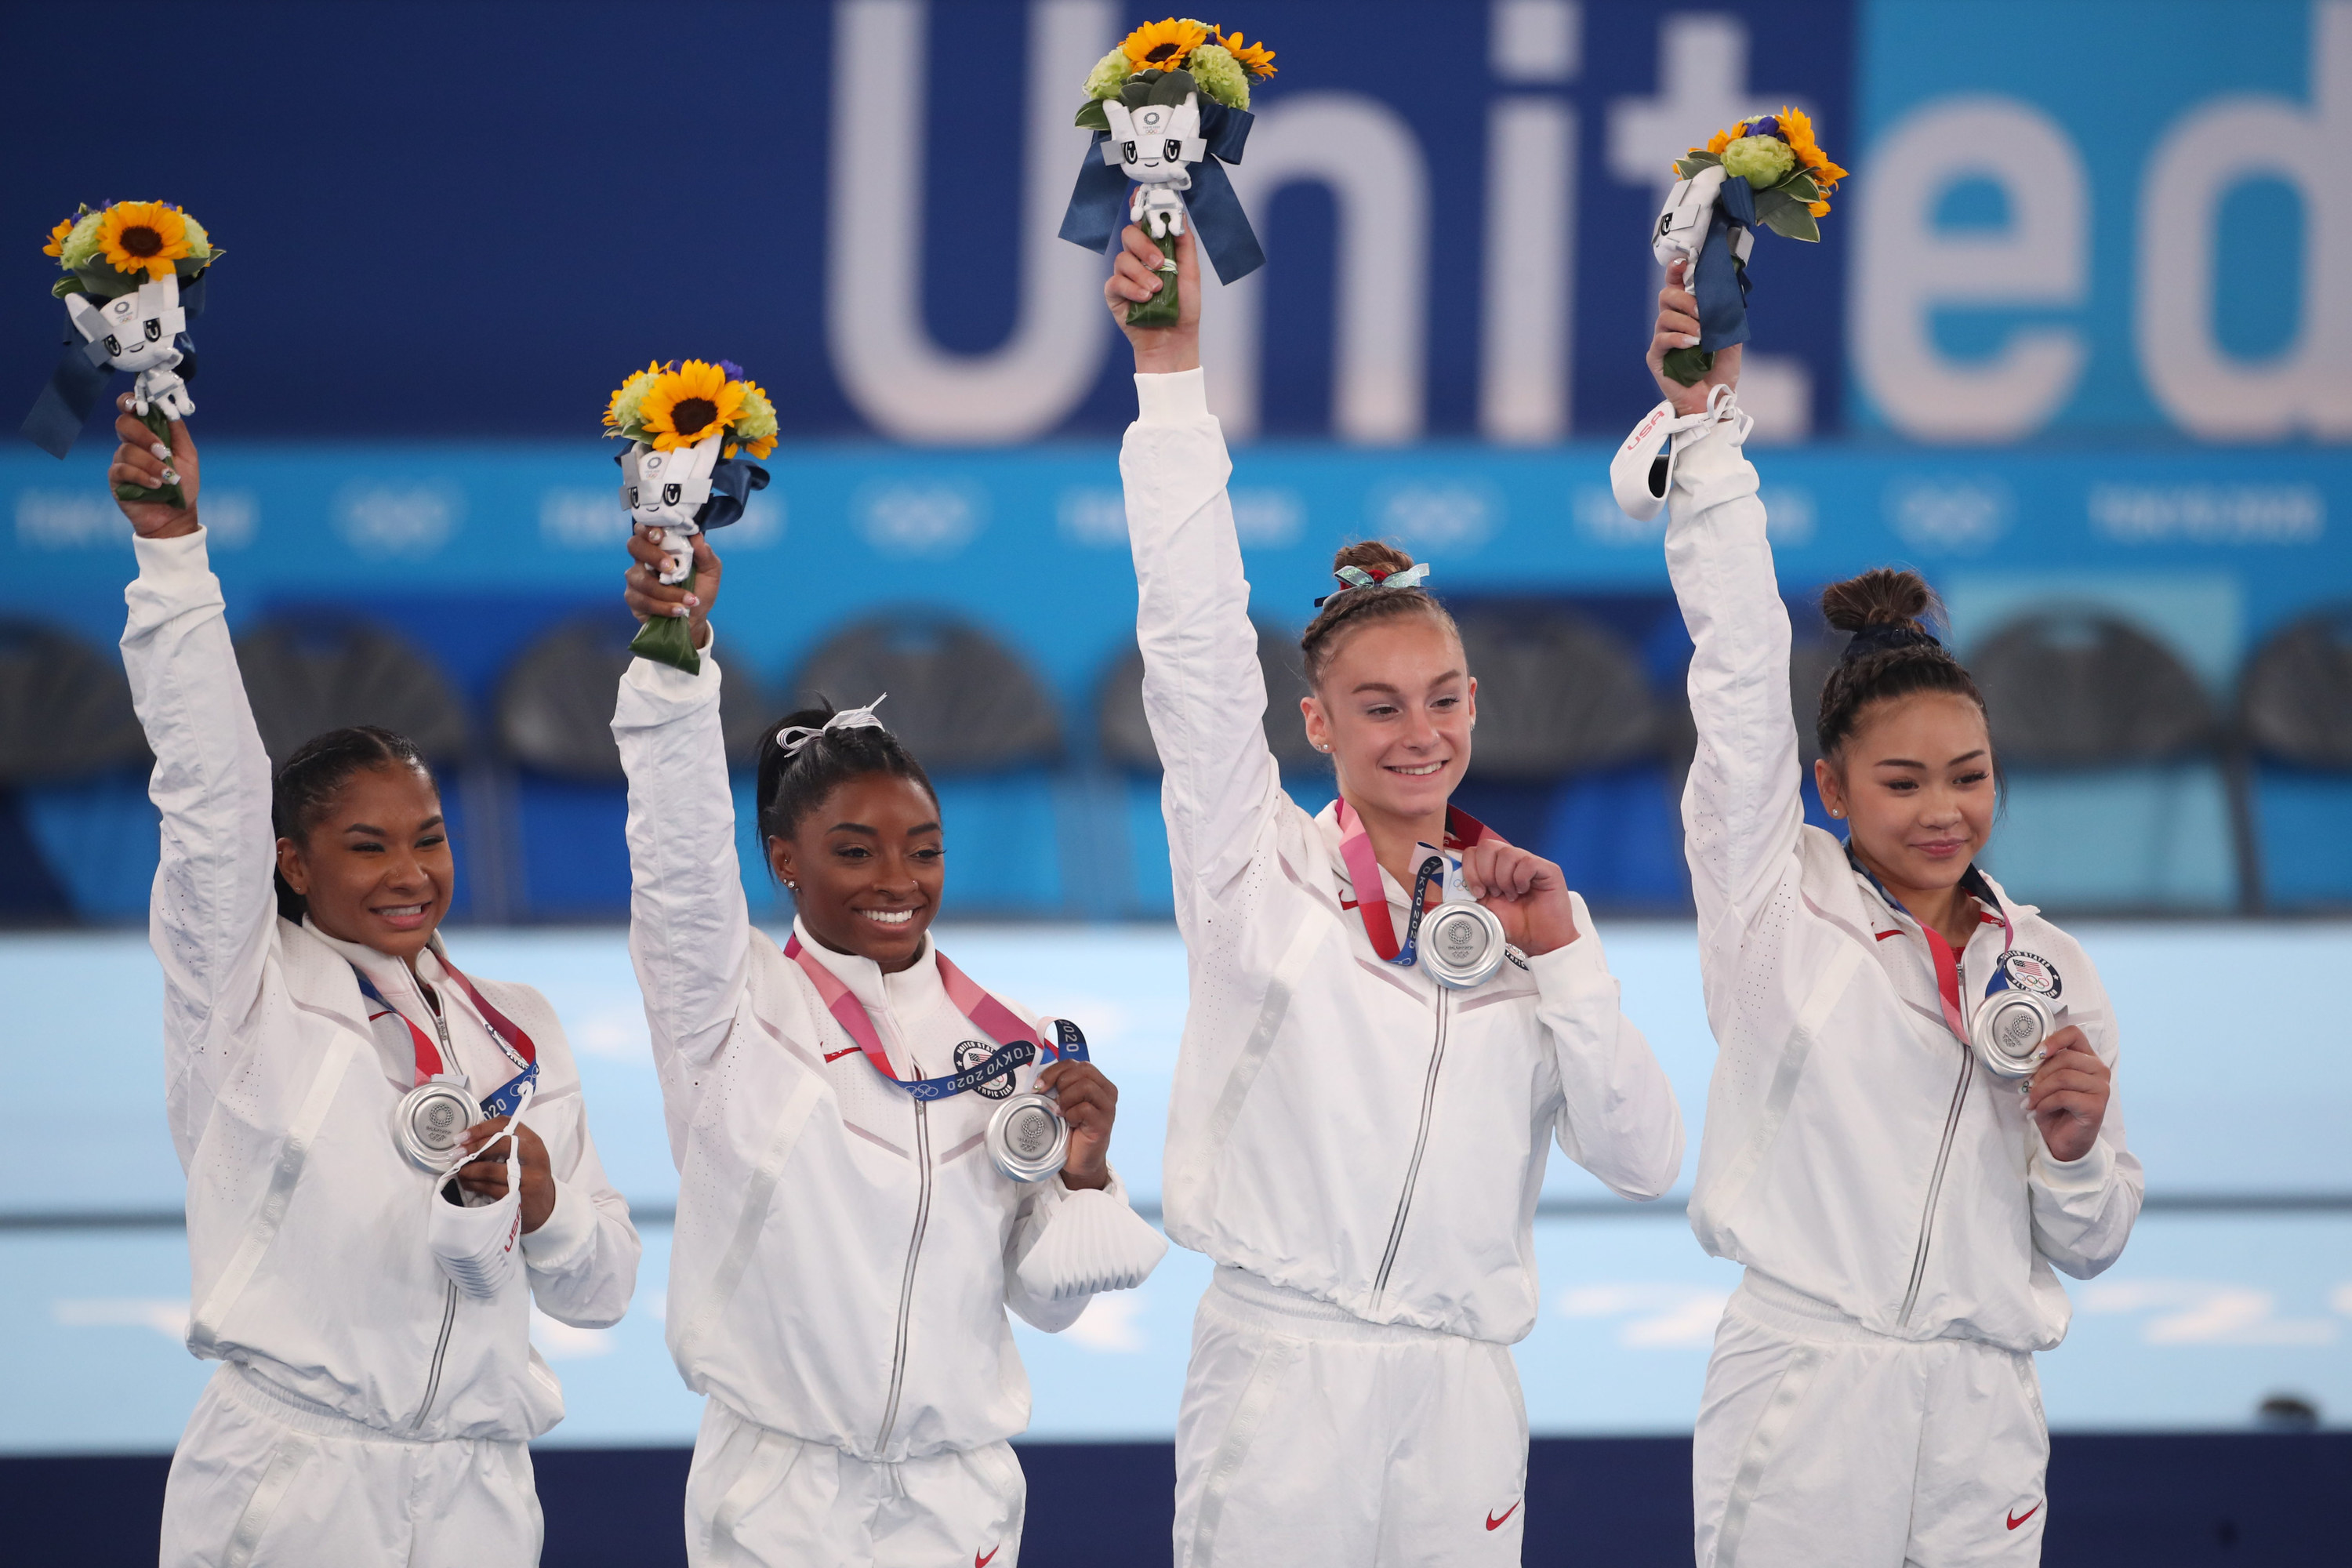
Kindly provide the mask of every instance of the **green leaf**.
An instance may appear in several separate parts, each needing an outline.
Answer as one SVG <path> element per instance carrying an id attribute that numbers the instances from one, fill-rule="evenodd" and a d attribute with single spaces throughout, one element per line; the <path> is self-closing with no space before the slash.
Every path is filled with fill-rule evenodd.
<path id="1" fill-rule="evenodd" d="M 1674 166 L 1679 177 L 1685 179 L 1695 177 L 1701 170 L 1718 164 L 1721 161 L 1716 155 L 1699 152 L 1676 161 Z"/>
<path id="2" fill-rule="evenodd" d="M 70 294 L 88 292 L 86 287 L 78 276 L 68 275 L 52 285 L 52 296 L 61 300 Z"/>
<path id="3" fill-rule="evenodd" d="M 1076 127 L 1108 132 L 1110 128 L 1102 100 L 1091 99 L 1077 111 L 1073 122 Z"/>
<path id="4" fill-rule="evenodd" d="M 1797 205 L 1781 188 L 1776 186 L 1755 192 L 1752 197 L 1753 206 L 1759 221 L 1768 221 L 1770 215 L 1786 207 Z"/>
<path id="5" fill-rule="evenodd" d="M 1686 386 L 1697 384 L 1712 367 L 1714 357 L 1713 353 L 1692 347 L 1679 347 L 1668 352 L 1663 358 L 1662 368 L 1664 373 L 1679 384 Z"/>
<path id="6" fill-rule="evenodd" d="M 1777 207 L 1769 215 L 1759 209 L 1759 221 L 1778 234 L 1791 239 L 1818 243 L 1821 237 L 1818 225 L 1806 206 L 1793 203 L 1785 207 Z"/>
<path id="7" fill-rule="evenodd" d="M 1822 198 L 1818 184 L 1810 174 L 1802 171 L 1793 174 L 1773 189 L 1798 201 L 1807 204 Z"/>

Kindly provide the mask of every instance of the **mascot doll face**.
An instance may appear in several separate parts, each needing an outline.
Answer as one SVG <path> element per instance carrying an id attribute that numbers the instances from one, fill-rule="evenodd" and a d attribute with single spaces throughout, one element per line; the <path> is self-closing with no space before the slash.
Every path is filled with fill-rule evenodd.
<path id="1" fill-rule="evenodd" d="M 180 305 L 176 278 L 143 283 L 135 290 L 94 306 L 84 294 L 69 294 L 66 298 L 68 312 L 77 329 L 94 349 L 103 352 L 114 369 L 139 372 L 179 363 L 173 341 L 185 326 L 185 314 Z"/>
<path id="2" fill-rule="evenodd" d="M 688 532 L 695 531 L 698 516 L 710 498 L 712 475 L 720 455 L 723 434 L 716 433 L 689 447 L 662 452 L 636 443 L 623 456 L 621 498 L 631 512 L 633 523 L 639 529 L 656 527 Z"/>
<path id="3" fill-rule="evenodd" d="M 1134 181 L 1147 184 L 1182 184 L 1188 180 L 1187 166 L 1202 155 L 1197 100 L 1189 94 L 1182 104 L 1148 104 L 1130 110 L 1116 99 L 1105 100 L 1104 109 L 1112 129 L 1110 137 L 1118 149 L 1124 172 Z"/>

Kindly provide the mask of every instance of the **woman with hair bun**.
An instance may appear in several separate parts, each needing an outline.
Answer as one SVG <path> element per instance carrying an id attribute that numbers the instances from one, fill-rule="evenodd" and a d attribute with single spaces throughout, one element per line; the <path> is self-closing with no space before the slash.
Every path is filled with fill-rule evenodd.
<path id="1" fill-rule="evenodd" d="M 534 988 L 460 973 L 438 932 L 454 891 L 455 867 L 436 782 L 413 743 L 374 726 L 339 730 L 305 742 L 273 773 L 248 706 L 198 514 L 198 453 L 178 420 L 167 447 L 125 408 L 110 480 L 152 488 L 177 479 L 185 502 L 124 501 L 139 569 L 121 645 L 138 714 L 156 759 L 150 791 L 163 819 L 150 935 L 163 972 L 167 1113 L 187 1181 L 191 1352 L 219 1363 L 175 1451 L 163 1502 L 163 1566 L 465 1563 L 507 1568 L 538 1562 L 542 1524 L 528 1443 L 563 1417 L 562 1387 L 530 1342 L 533 1309 L 576 1328 L 603 1328 L 621 1319 L 634 1292 L 640 1243 L 590 1139 L 577 1073 L 555 1012 Z"/>
<path id="2" fill-rule="evenodd" d="M 1107 1158 L 1118 1090 L 1086 1058 L 1077 1028 L 1010 1006 L 967 978 L 930 940 L 945 889 L 945 840 L 937 797 L 921 765 L 868 706 L 795 711 L 761 740 L 757 770 L 758 839 L 797 912 L 783 946 L 751 928 L 740 880 L 709 616 L 722 574 L 707 532 L 694 536 L 692 585 L 666 585 L 659 529 L 633 536 L 625 602 L 640 619 L 684 617 L 701 655 L 696 675 L 640 657 L 623 678 L 614 728 L 628 778 L 633 894 L 631 940 L 681 1182 L 667 1319 L 669 1347 L 687 1384 L 708 1397 L 685 1497 L 688 1560 L 699 1564 L 1017 1564 L 1027 1489 L 1009 1441 L 1028 1425 L 1030 1394 L 1005 1310 L 1050 1333 L 1069 1327 L 1097 1292 L 1140 1285 L 1166 1245 L 1130 1208 Z M 1055 1127 L 1047 1096 L 1066 1123 L 1066 1160 L 1025 1138 Z"/>
<path id="3" fill-rule="evenodd" d="M 1178 1434 L 1175 1562 L 1181 1565 L 1517 1563 L 1522 1537 L 1528 1430 L 1510 1346 L 1532 1329 L 1539 1302 L 1531 1225 L 1551 1142 L 1627 1198 L 1654 1199 L 1677 1179 L 1683 1129 L 1671 1089 L 1639 1030 L 1626 1020 L 1589 912 L 1555 865 L 1507 843 L 1449 804 L 1470 760 L 1477 687 L 1453 622 L 1407 554 L 1377 542 L 1347 546 L 1300 647 L 1312 693 L 1300 703 L 1307 738 L 1332 758 L 1339 798 L 1317 816 L 1290 800 L 1265 738 L 1265 694 L 1226 484 L 1231 462 L 1203 394 L 1193 237 L 1179 238 L 1175 327 L 1132 328 L 1125 310 L 1160 288 L 1158 247 L 1129 226 L 1105 295 L 1134 347 L 1140 416 L 1127 433 L 1121 464 L 1139 587 L 1144 701 L 1160 758 L 1178 922 L 1189 949 L 1192 999 L 1171 1102 L 1164 1198 L 1169 1235 L 1219 1265 L 1200 1306 Z"/>
<path id="4" fill-rule="evenodd" d="M 1708 1016 L 1719 1046 L 1690 1215 L 1706 1250 L 1748 1266 L 1718 1328 L 1694 1447 L 1698 1568 L 2036 1563 L 2041 1552 L 2048 1440 L 2032 1356 L 2064 1337 L 2070 1305 L 2054 1271 L 2095 1277 L 2119 1257 L 2140 1205 L 2143 1182 L 2111 1094 L 2117 1024 L 2095 970 L 2077 942 L 1977 868 L 1994 819 L 1999 775 L 1982 696 L 1927 624 L 1936 600 L 1916 573 L 1873 570 L 1822 593 L 1822 614 L 1851 639 L 1820 697 L 1815 781 L 1843 840 L 1803 822 L 1797 733 L 1787 700 L 1790 636 L 1734 395 L 1740 351 L 1719 351 L 1706 382 L 1686 388 L 1658 374 L 1665 352 L 1697 341 L 1696 306 L 1675 265 L 1648 359 L 1671 407 L 1672 442 L 1665 558 L 1696 649 L 1688 687 L 1699 741 L 1684 802 Z"/>

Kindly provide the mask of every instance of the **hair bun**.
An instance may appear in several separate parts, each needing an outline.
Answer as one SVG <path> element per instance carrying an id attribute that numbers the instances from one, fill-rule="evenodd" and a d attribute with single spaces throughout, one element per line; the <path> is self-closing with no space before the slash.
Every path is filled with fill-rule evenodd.
<path id="1" fill-rule="evenodd" d="M 1822 589 L 1819 608 L 1831 627 L 1852 635 L 1871 626 L 1894 626 L 1927 632 L 1922 617 L 1931 613 L 1941 615 L 1941 603 L 1924 579 L 1915 571 L 1876 568 Z"/>
<path id="2" fill-rule="evenodd" d="M 1344 545 L 1335 554 L 1332 566 L 1335 573 L 1341 567 L 1353 566 L 1367 572 L 1383 574 L 1408 570 L 1416 563 L 1411 555 L 1394 545 L 1377 540 L 1364 540 Z"/>

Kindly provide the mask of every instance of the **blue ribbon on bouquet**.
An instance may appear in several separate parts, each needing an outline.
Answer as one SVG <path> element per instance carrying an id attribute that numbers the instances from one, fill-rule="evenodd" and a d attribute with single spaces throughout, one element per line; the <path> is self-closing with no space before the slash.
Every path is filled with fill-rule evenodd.
<path id="1" fill-rule="evenodd" d="M 1208 153 L 1189 169 L 1191 187 L 1181 193 L 1194 233 L 1223 282 L 1230 284 L 1263 267 L 1265 257 L 1223 164 L 1241 163 L 1253 116 L 1200 94 L 1198 100 L 1202 133 Z M 1108 131 L 1096 130 L 1059 232 L 1059 237 L 1097 252 L 1108 252 L 1124 224 L 1131 183 L 1119 164 L 1104 163 L 1100 148 L 1110 140 Z"/>
<path id="2" fill-rule="evenodd" d="M 89 421 L 113 374 L 112 364 L 102 360 L 93 363 L 89 351 L 92 346 L 83 339 L 68 315 L 63 331 L 62 352 L 55 370 L 19 428 L 24 437 L 56 458 L 64 458 Z M 191 321 L 200 314 L 205 304 L 205 272 L 180 283 L 180 307 Z M 188 332 L 177 333 L 173 344 L 183 356 L 177 372 L 184 381 L 193 381 L 196 373 L 195 350 Z"/>
<path id="3" fill-rule="evenodd" d="M 1701 351 L 1712 353 L 1749 341 L 1747 303 L 1750 284 L 1745 266 L 1732 250 L 1735 228 L 1753 233 L 1757 226 L 1751 187 L 1744 177 L 1727 176 L 1721 185 L 1715 215 L 1698 258 L 1692 289 L 1697 300 Z"/>

